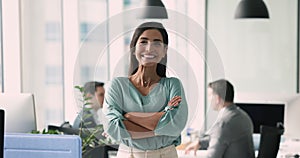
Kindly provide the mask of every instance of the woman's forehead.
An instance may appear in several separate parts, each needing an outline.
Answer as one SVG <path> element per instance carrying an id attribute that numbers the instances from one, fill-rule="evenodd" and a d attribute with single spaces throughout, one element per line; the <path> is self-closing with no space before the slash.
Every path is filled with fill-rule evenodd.
<path id="1" fill-rule="evenodd" d="M 141 39 L 152 40 L 157 39 L 162 41 L 163 39 L 162 35 L 161 35 L 160 31 L 159 31 L 155 29 L 148 29 L 150 30 L 146 30 L 140 35 L 139 39 Z"/>

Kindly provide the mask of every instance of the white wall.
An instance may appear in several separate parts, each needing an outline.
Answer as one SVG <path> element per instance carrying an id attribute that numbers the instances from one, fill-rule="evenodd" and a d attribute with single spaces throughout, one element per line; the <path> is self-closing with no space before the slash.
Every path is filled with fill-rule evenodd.
<path id="1" fill-rule="evenodd" d="M 208 70 L 207 78 L 208 82 L 221 78 L 225 78 L 232 82 L 235 88 L 235 92 L 237 95 L 247 96 L 254 100 L 260 95 L 265 96 L 270 95 L 279 96 L 272 99 L 278 100 L 280 95 L 294 95 L 297 91 L 297 39 L 297 0 L 282 1 L 264 0 L 269 10 L 270 19 L 234 19 L 235 10 L 240 0 L 209 0 L 207 6 L 207 23 L 208 39 L 212 42 L 207 46 Z M 214 112 L 209 112 L 208 124 L 211 124 L 216 116 Z M 212 69 L 213 65 L 220 65 L 219 69 Z"/>
<path id="2" fill-rule="evenodd" d="M 208 10 L 207 21 L 209 36 L 217 47 L 218 53 L 221 57 L 224 67 L 225 77 L 233 83 L 238 93 L 245 92 L 287 93 L 296 93 L 297 76 L 297 62 L 296 58 L 297 52 L 297 0 L 282 1 L 264 0 L 269 10 L 270 19 L 234 19 L 235 10 L 240 0 L 208 0 Z M 215 56 L 210 56 L 211 48 L 208 46 L 208 59 L 210 63 L 215 60 Z"/>

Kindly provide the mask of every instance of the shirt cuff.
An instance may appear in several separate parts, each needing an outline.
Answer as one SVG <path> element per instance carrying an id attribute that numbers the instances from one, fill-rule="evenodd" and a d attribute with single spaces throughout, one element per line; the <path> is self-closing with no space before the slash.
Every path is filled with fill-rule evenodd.
<path id="1" fill-rule="evenodd" d="M 173 107 L 171 106 L 167 106 L 164 108 L 164 112 L 166 112 L 170 110 L 173 110 Z"/>

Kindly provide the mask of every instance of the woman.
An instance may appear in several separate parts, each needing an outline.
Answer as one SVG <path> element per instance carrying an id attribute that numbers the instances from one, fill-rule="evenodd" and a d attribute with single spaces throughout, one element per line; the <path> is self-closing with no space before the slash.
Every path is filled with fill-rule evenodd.
<path id="1" fill-rule="evenodd" d="M 183 88 L 179 79 L 173 77 L 168 79 L 166 76 L 166 71 L 168 35 L 162 24 L 155 22 L 146 22 L 137 27 L 130 43 L 131 52 L 129 77 L 118 77 L 113 79 L 107 89 L 104 106 L 104 112 L 108 120 L 108 124 L 105 131 L 114 139 L 121 142 L 117 156 L 119 158 L 129 157 L 142 158 L 155 158 L 159 157 L 174 158 L 178 157 L 175 147 L 180 144 L 181 140 L 180 135 L 186 123 L 188 114 L 188 110 Z"/>

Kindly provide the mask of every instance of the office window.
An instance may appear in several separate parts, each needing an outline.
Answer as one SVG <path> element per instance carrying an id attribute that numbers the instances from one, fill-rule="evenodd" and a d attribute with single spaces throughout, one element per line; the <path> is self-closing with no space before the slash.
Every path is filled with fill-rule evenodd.
<path id="1" fill-rule="evenodd" d="M 97 67 L 100 66 L 107 68 L 107 53 L 101 51 L 107 51 L 105 50 L 98 50 L 103 46 L 104 48 L 107 44 L 107 37 L 108 35 L 106 26 L 103 30 L 96 30 L 101 26 L 105 25 L 105 21 L 107 18 L 107 12 L 108 10 L 106 0 L 78 0 L 79 4 L 78 6 L 79 24 L 81 43 L 81 45 L 77 59 L 79 64 L 79 77 L 74 79 L 76 84 L 82 85 L 86 82 L 93 80 L 101 81 L 103 82 L 107 81 L 107 74 L 104 72 L 100 72 L 102 73 L 96 75 Z M 101 54 L 103 53 L 103 57 Z"/>
<path id="2" fill-rule="evenodd" d="M 46 25 L 45 29 L 46 39 L 48 41 L 58 41 L 58 42 L 62 40 L 61 37 L 61 24 L 58 22 L 47 22 Z"/>
<path id="3" fill-rule="evenodd" d="M 62 25 L 61 0 L 21 0 L 21 7 L 22 36 L 22 92 L 33 93 L 35 97 L 38 129 L 42 129 L 47 127 L 50 124 L 60 125 L 64 121 L 63 92 L 63 69 L 62 34 Z"/>
<path id="4" fill-rule="evenodd" d="M 80 24 L 80 31 L 81 41 L 84 42 L 83 40 L 90 40 L 92 40 L 88 38 L 86 39 L 86 36 L 87 38 L 89 32 L 93 30 L 92 29 L 96 26 L 96 24 L 83 22 L 83 23 Z M 102 37 L 100 36 L 98 40 Z M 105 40 L 105 35 L 104 38 Z M 96 40 L 98 39 L 93 39 Z"/>
<path id="5" fill-rule="evenodd" d="M 46 85 L 61 85 L 62 83 L 62 70 L 61 66 L 46 66 L 46 72 L 45 77 L 46 81 Z"/>
<path id="6" fill-rule="evenodd" d="M 2 49 L 3 51 L 2 46 L 3 42 L 2 37 L 2 0 L 0 0 L 0 10 L 1 8 L 0 15 L 0 92 L 3 92 L 3 73 L 2 69 L 3 71 L 2 67 L 3 63 L 2 65 L 2 56 L 3 54 Z"/>
<path id="7" fill-rule="evenodd" d="M 82 66 L 81 69 L 80 73 L 81 79 L 83 83 L 87 81 L 91 78 L 92 78 L 93 73 L 91 72 L 93 72 L 93 68 L 88 66 Z"/>
<path id="8" fill-rule="evenodd" d="M 2 57 L 0 57 L 1 58 L 0 61 L 0 89 L 1 87 L 0 91 L 3 92 L 3 78 L 2 65 Z M 2 50 L 0 53 L 2 54 Z"/>

